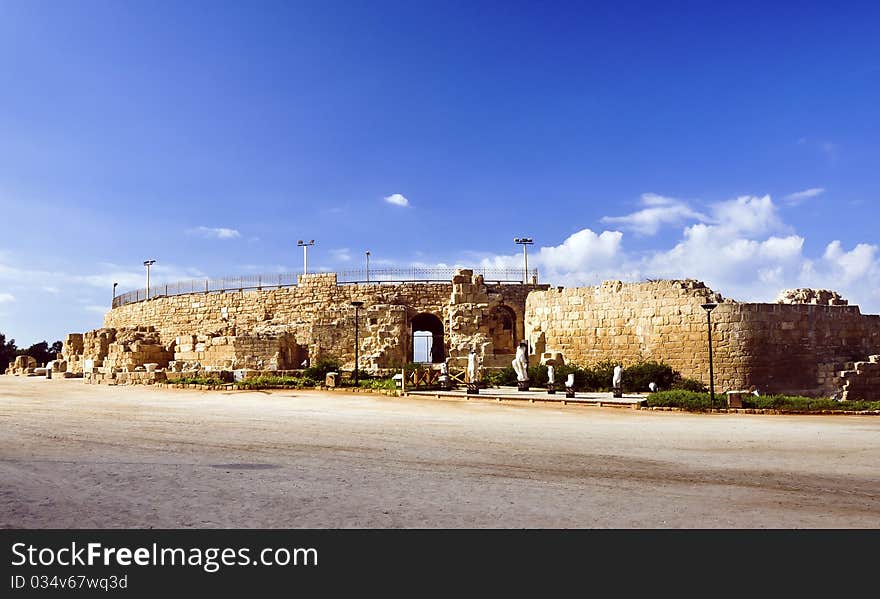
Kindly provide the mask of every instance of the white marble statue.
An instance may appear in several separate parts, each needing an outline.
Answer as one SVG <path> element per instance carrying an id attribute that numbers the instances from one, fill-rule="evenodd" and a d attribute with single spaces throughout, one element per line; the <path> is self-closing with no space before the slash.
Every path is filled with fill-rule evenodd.
<path id="1" fill-rule="evenodd" d="M 512 363 L 512 365 L 517 375 L 517 380 L 520 382 L 528 381 L 527 364 L 526 347 L 527 347 L 525 343 L 520 343 L 516 351 L 516 356 Z"/>
<path id="2" fill-rule="evenodd" d="M 555 383 L 555 373 L 554 368 L 552 365 L 548 365 L 547 367 L 548 383 L 552 385 L 553 384 Z"/>
<path id="3" fill-rule="evenodd" d="M 656 392 L 657 390 L 657 384 L 654 382 L 650 382 L 649 385 L 649 390 L 652 392 Z"/>
<path id="4" fill-rule="evenodd" d="M 622 381 L 622 374 L 623 370 L 621 366 L 618 365 L 614 367 L 612 383 L 613 388 L 617 389 L 621 387 Z"/>
<path id="5" fill-rule="evenodd" d="M 570 373 L 567 377 L 565 384 L 566 388 L 573 388 L 575 383 L 575 377 L 573 373 Z"/>
<path id="6" fill-rule="evenodd" d="M 473 348 L 468 355 L 467 376 L 467 381 L 470 383 L 477 382 L 478 370 L 478 358 L 475 350 Z"/>

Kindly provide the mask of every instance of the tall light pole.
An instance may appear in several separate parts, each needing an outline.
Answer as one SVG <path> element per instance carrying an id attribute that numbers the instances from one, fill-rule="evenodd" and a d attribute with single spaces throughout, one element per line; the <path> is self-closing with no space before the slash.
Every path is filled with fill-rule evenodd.
<path id="1" fill-rule="evenodd" d="M 151 259 L 143 262 L 143 263 L 146 268 L 146 299 L 148 300 L 150 296 L 150 268 L 157 260 Z"/>
<path id="2" fill-rule="evenodd" d="M 303 248 L 304 257 L 304 261 L 303 274 L 307 274 L 308 270 L 308 247 L 315 245 L 315 240 L 310 240 L 307 242 L 303 240 L 298 240 L 297 245 Z"/>
<path id="3" fill-rule="evenodd" d="M 524 260 L 524 284 L 528 284 L 528 268 L 527 247 L 534 243 L 532 238 L 522 237 L 514 238 L 514 242 L 523 246 Z"/>
<path id="4" fill-rule="evenodd" d="M 700 305 L 707 312 L 708 334 L 709 364 L 710 390 L 710 396 L 711 404 L 714 405 L 715 401 L 713 368 L 712 335 L 711 313 L 718 305 L 714 303 L 708 303 Z"/>
<path id="5" fill-rule="evenodd" d="M 113 291 L 111 307 L 114 307 L 116 294 L 116 287 L 118 286 L 118 282 L 114 282 L 113 285 Z"/>
<path id="6" fill-rule="evenodd" d="M 369 262 L 371 253 L 368 249 L 365 253 L 366 261 L 366 282 L 370 282 L 369 275 Z"/>
<path id="7" fill-rule="evenodd" d="M 353 301 L 349 303 L 355 307 L 355 361 L 354 378 L 355 386 L 358 387 L 359 377 L 359 308 L 365 303 L 362 301 Z"/>

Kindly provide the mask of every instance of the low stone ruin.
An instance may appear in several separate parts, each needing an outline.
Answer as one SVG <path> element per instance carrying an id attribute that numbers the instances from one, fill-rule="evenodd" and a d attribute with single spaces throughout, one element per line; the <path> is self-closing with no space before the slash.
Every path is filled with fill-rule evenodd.
<path id="1" fill-rule="evenodd" d="M 23 375 L 34 375 L 38 365 L 36 359 L 27 355 L 20 355 L 15 357 L 15 359 L 6 369 L 5 374 L 10 375 L 22 376 Z"/>
<path id="2" fill-rule="evenodd" d="M 777 298 L 775 303 L 784 304 L 803 304 L 820 305 L 843 306 L 848 305 L 848 301 L 841 296 L 837 291 L 823 289 L 799 288 L 793 289 L 783 290 Z"/>
<path id="3" fill-rule="evenodd" d="M 847 364 L 847 369 L 839 373 L 842 382 L 840 399 L 846 401 L 860 400 L 871 401 L 880 401 L 880 355 L 870 355 L 867 361 L 856 362 Z"/>

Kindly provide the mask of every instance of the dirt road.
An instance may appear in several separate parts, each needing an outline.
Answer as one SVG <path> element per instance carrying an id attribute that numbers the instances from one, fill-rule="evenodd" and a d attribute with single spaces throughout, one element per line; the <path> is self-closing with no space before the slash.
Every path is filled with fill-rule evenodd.
<path id="1" fill-rule="evenodd" d="M 293 391 L 227 393 L 84 385 L 81 381 L 0 376 L 0 527 L 108 528 L 117 527 L 345 528 L 352 527 L 652 527 L 880 527 L 880 416 L 825 416 L 700 415 L 591 407 L 554 407 Z"/>

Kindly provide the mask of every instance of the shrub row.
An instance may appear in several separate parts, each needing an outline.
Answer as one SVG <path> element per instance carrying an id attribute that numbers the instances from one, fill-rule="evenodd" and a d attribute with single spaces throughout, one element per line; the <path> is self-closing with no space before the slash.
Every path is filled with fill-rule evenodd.
<path id="1" fill-rule="evenodd" d="M 684 378 L 670 366 L 655 361 L 645 361 L 623 367 L 622 382 L 625 391 L 649 391 L 649 383 L 654 382 L 659 389 L 686 389 L 694 391 L 704 391 L 704 385 L 699 381 Z M 607 391 L 611 389 L 613 373 L 616 362 L 604 361 L 588 366 L 580 366 L 569 364 L 555 367 L 555 384 L 559 387 L 563 386 L 569 374 L 574 374 L 575 389 L 579 391 Z M 486 376 L 486 383 L 496 386 L 517 384 L 516 373 L 511 366 L 500 370 L 490 371 Z M 536 365 L 528 369 L 530 383 L 535 386 L 545 386 L 548 382 L 547 365 Z"/>
<path id="2" fill-rule="evenodd" d="M 750 409 L 770 409 L 791 412 L 840 411 L 851 411 L 880 410 L 880 401 L 850 401 L 844 402 L 826 398 L 812 398 L 800 396 L 776 395 L 766 395 L 762 396 L 746 395 L 743 399 L 743 407 Z M 682 390 L 670 390 L 650 394 L 647 398 L 647 407 L 676 407 L 691 411 L 702 411 L 727 407 L 726 394 L 717 394 L 713 404 L 708 393 Z"/>

